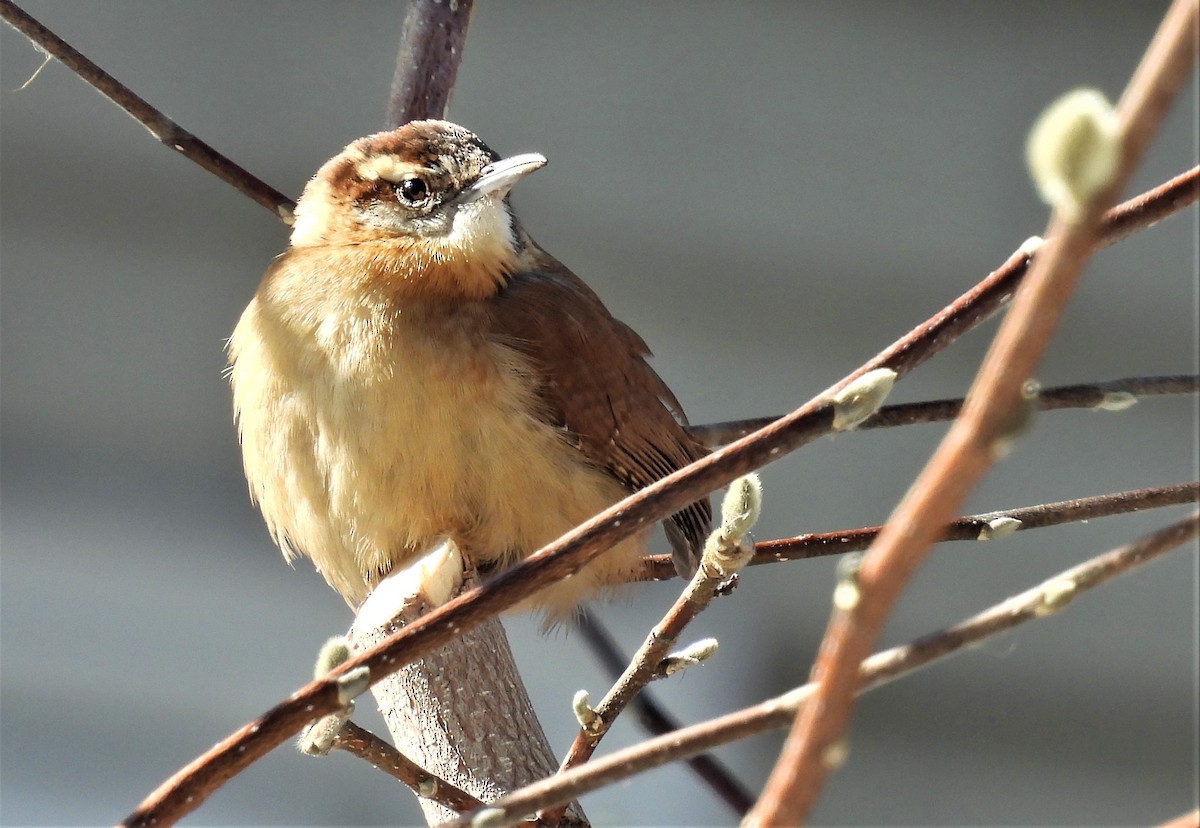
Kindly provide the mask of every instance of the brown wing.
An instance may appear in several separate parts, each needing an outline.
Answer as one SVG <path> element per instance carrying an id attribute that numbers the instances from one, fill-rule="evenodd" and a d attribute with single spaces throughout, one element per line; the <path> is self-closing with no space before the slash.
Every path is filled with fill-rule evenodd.
<path id="1" fill-rule="evenodd" d="M 533 267 L 512 277 L 506 286 L 490 300 L 495 334 L 529 358 L 539 370 L 539 392 L 547 419 L 567 433 L 591 463 L 607 471 L 631 491 L 645 487 L 706 454 L 708 450 L 691 438 L 681 425 L 682 411 L 670 389 L 644 360 L 651 354 L 643 340 L 631 329 L 611 316 L 594 292 L 567 268 L 539 250 L 533 254 Z M 711 506 L 705 497 L 672 516 L 664 526 L 672 546 L 676 568 L 684 578 L 694 573 L 711 523 Z"/>

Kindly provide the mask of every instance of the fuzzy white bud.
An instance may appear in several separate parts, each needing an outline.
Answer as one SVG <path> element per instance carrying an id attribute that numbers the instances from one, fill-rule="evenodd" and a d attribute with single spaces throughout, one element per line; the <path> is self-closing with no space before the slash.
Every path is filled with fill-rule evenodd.
<path id="1" fill-rule="evenodd" d="M 833 428 L 837 431 L 844 431 L 852 429 L 874 414 L 884 402 L 890 393 L 898 374 L 894 371 L 885 367 L 867 372 L 853 381 L 834 396 L 834 417 Z"/>
<path id="2" fill-rule="evenodd" d="M 1027 160 L 1032 178 L 1042 198 L 1070 223 L 1078 223 L 1095 196 L 1111 183 L 1119 167 L 1122 141 L 1119 120 L 1113 107 L 1101 92 L 1093 89 L 1079 89 L 1068 93 L 1049 106 L 1036 121 L 1029 135 L 1027 146 Z"/>
<path id="3" fill-rule="evenodd" d="M 979 529 L 978 540 L 984 541 L 1001 539 L 1015 533 L 1023 524 L 1021 520 L 1007 516 L 1001 516 L 991 519 Z"/>

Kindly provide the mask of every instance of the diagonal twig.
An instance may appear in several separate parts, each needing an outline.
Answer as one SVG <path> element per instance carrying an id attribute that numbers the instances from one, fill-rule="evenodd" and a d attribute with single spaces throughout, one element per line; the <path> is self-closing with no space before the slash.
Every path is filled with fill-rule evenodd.
<path id="1" fill-rule="evenodd" d="M 331 748 L 345 751 L 366 761 L 381 771 L 405 784 L 419 796 L 439 802 L 451 810 L 461 812 L 483 807 L 484 803 L 474 796 L 449 782 L 430 773 L 387 742 L 351 721 L 345 721 L 332 741 Z"/>
<path id="2" fill-rule="evenodd" d="M 957 624 L 872 655 L 861 663 L 858 693 L 871 690 L 1030 621 L 1043 618 L 1062 610 L 1070 601 L 1112 579 L 1135 570 L 1194 540 L 1200 533 L 1200 512 L 1068 569 Z M 809 683 L 773 699 L 651 739 L 530 785 L 488 805 L 489 825 L 497 827 L 518 822 L 523 815 L 548 808 L 651 769 L 745 738 L 790 724 L 814 696 L 816 684 Z M 465 828 L 470 825 L 473 814 L 468 814 L 439 828 Z"/>
<path id="3" fill-rule="evenodd" d="M 724 764 L 712 754 L 704 753 L 689 757 L 686 761 L 693 771 L 739 816 L 744 815 L 753 803 L 753 798 L 748 790 Z M 583 609 L 575 619 L 575 625 L 613 679 L 619 678 L 630 660 L 623 654 L 607 629 L 589 610 Z M 679 729 L 683 725 L 658 703 L 647 688 L 635 696 L 632 702 L 634 713 L 645 729 L 653 735 L 660 736 Z"/>
<path id="4" fill-rule="evenodd" d="M 1118 411 L 1125 410 L 1143 397 L 1200 393 L 1200 375 L 1172 375 L 1125 378 L 1100 382 L 1070 385 L 1044 389 L 1039 393 L 1036 403 L 1038 410 L 1053 410 L 1083 408 Z M 962 411 L 963 398 L 957 398 L 882 406 L 877 412 L 856 426 L 855 431 L 952 420 Z M 709 446 L 721 445 L 744 436 L 777 420 L 779 416 L 748 419 L 690 426 L 689 433 Z"/>
<path id="5" fill-rule="evenodd" d="M 9 0 L 0 0 L 0 16 L 13 27 L 115 103 L 146 128 L 156 140 L 176 151 L 269 210 L 286 224 L 291 223 L 295 205 L 293 201 L 267 184 L 172 120 Z"/>
<path id="6" fill-rule="evenodd" d="M 1023 531 L 1162 507 L 1200 502 L 1200 481 L 1194 481 L 1009 509 L 959 517 L 946 526 L 938 541 L 967 541 L 984 540 L 996 536 L 990 531 L 995 521 L 1005 521 L 1010 531 Z M 750 566 L 857 552 L 868 548 L 882 530 L 882 525 L 848 530 L 807 534 L 757 543 L 754 557 L 749 562 Z M 643 559 L 640 580 L 667 580 L 677 576 L 670 555 L 652 555 Z"/>
<path id="7" fill-rule="evenodd" d="M 868 553 L 857 576 L 853 601 L 837 601 L 812 673 L 818 688 L 813 702 L 797 717 L 761 796 L 744 823 L 750 826 L 802 823 L 814 805 L 852 711 L 861 661 L 867 656 L 897 598 L 954 510 L 995 459 L 1001 435 L 1011 429 L 1024 385 L 1034 371 L 1100 234 L 1100 216 L 1125 184 L 1165 114 L 1168 105 L 1190 73 L 1196 50 L 1197 5 L 1194 0 L 1175 0 L 1118 105 L 1116 115 L 1122 137 L 1115 174 L 1076 221 L 1068 222 L 1056 213 L 1045 244 L 986 356 L 963 412 Z"/>

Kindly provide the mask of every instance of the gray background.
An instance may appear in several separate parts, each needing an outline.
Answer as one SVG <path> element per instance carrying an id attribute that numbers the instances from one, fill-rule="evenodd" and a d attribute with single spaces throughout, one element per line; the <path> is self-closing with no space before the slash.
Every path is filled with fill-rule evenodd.
<path id="1" fill-rule="evenodd" d="M 484 3 L 480 2 L 451 113 L 503 153 L 541 150 L 552 162 L 514 196 L 527 227 L 652 343 L 659 367 L 697 422 L 786 411 L 829 384 L 986 274 L 1046 220 L 1022 167 L 1025 128 L 1052 97 L 1081 83 L 1118 95 L 1166 3 Z M 267 263 L 286 243 L 285 229 L 265 211 L 156 143 L 136 124 L 56 64 L 19 92 L 41 57 L 3 26 L 3 214 L 2 820 L 6 823 L 112 823 L 180 765 L 305 681 L 320 640 L 348 625 L 347 609 L 306 564 L 285 568 L 245 496 L 224 380 L 222 345 Z M 858 709 L 849 764 L 831 779 L 814 819 L 827 824 L 1149 824 L 1190 808 L 1195 798 L 1195 555 L 1185 551 L 1083 599 L 1066 612 L 869 696 Z M 185 126 L 292 196 L 314 170 L 352 138 L 381 128 L 400 16 L 399 3 L 27 2 L 29 10 Z M 1047 384 L 1195 370 L 1195 209 L 1097 258 L 1040 372 Z M 1192 400 L 1150 400 L 1127 413 L 1055 412 L 969 499 L 980 511 L 1192 479 L 1197 459 Z M 689 723 L 748 704 L 802 682 L 826 619 L 834 563 L 819 561 L 756 569 L 687 634 L 721 637 L 714 663 L 654 688 Z M 884 519 L 943 432 L 937 426 L 825 440 L 769 467 L 761 539 L 873 523 Z M 1091 555 L 1184 514 L 1180 508 L 937 550 L 906 593 L 885 637 L 892 644 L 956 620 Z M 283 747 L 218 793 L 192 821 L 204 824 L 384 823 L 418 819 L 406 791 L 345 754 L 319 762 Z M 592 818 L 604 824 L 733 824 L 736 820 L 683 770 L 670 767 L 584 799 Z M 606 683 L 574 637 L 540 637 L 529 618 L 509 624 L 532 694 L 557 750 L 571 738 L 570 694 Z M 1194 80 L 1133 185 L 1140 190 L 1196 163 Z M 898 386 L 897 401 L 964 391 L 989 335 L 979 331 Z M 677 591 L 674 584 L 638 587 L 601 611 L 627 647 L 636 643 Z M 749 785 L 761 786 L 783 737 L 776 733 L 719 751 Z M 620 726 L 606 749 L 638 739 L 633 726 Z"/>

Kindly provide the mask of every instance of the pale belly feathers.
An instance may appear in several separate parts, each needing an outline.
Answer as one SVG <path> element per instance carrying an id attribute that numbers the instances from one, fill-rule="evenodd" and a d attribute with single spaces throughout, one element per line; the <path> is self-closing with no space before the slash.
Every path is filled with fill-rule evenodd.
<path id="1" fill-rule="evenodd" d="M 485 340 L 471 305 L 452 313 L 418 313 L 383 326 L 369 315 L 333 328 L 322 322 L 308 328 L 282 322 L 265 312 L 258 297 L 247 308 L 230 343 L 233 388 L 247 478 L 273 537 L 289 558 L 308 555 L 329 583 L 352 604 L 360 603 L 381 576 L 412 561 L 447 538 L 478 564 L 505 566 L 534 551 L 627 494 L 614 479 L 589 465 L 558 429 L 535 418 L 527 362 L 511 348 Z M 636 568 L 646 537 L 645 531 L 605 554 L 600 560 L 530 603 L 557 619 L 600 586 L 625 581 Z"/>

